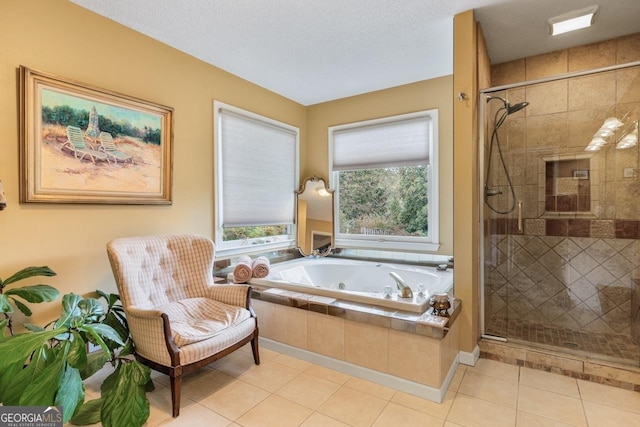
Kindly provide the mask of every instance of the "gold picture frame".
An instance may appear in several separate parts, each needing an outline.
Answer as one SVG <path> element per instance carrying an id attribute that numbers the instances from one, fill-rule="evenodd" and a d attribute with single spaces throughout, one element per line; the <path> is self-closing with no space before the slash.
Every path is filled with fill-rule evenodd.
<path id="1" fill-rule="evenodd" d="M 149 204 L 172 204 L 172 194 L 173 109 L 168 107 L 51 75 L 22 66 L 20 70 L 20 202 L 25 203 Z"/>

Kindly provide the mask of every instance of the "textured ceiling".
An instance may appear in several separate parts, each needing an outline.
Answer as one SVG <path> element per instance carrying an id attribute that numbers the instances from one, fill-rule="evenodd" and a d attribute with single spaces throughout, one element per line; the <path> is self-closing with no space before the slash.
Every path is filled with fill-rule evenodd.
<path id="1" fill-rule="evenodd" d="M 640 31 L 640 0 L 602 0 L 598 24 L 591 29 L 552 40 L 547 34 L 545 24 L 548 17 L 592 5 L 591 0 L 345 0 L 70 0 L 77 4 L 175 48 L 300 103 L 308 105 L 450 74 L 453 69 L 453 15 L 474 8 L 485 33 L 492 62 L 496 63 Z"/>

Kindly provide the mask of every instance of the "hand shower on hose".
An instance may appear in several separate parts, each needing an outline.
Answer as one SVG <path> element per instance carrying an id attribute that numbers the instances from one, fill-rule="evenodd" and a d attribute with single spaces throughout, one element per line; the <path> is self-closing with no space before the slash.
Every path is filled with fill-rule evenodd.
<path id="1" fill-rule="evenodd" d="M 487 95 L 487 103 L 492 100 L 500 100 L 503 104 L 496 112 L 494 119 L 494 128 L 492 134 L 489 150 L 485 181 L 484 196 L 484 201 L 491 210 L 499 214 L 507 214 L 513 212 L 516 205 L 514 188 L 503 155 L 498 134 L 498 130 L 508 116 L 528 106 L 529 102 L 522 102 L 512 105 L 507 99 L 497 96 Z M 489 188 L 488 183 L 491 168 L 493 148 L 495 144 L 498 151 L 502 167 L 505 173 L 511 195 L 511 204 L 507 211 L 502 211 L 491 205 L 489 201 L 489 197 L 496 196 L 504 193 L 496 188 Z"/>

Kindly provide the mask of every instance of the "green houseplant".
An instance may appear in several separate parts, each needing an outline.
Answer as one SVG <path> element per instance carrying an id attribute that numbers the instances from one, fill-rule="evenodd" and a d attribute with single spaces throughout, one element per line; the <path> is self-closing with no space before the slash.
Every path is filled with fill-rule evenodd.
<path id="1" fill-rule="evenodd" d="M 9 311 L 3 311 L 5 318 L 0 323 L 0 403 L 6 406 L 25 406 L 30 405 L 63 407 L 63 421 L 83 425 L 100 422 L 105 426 L 142 426 L 149 416 L 149 403 L 145 393 L 152 388 L 149 368 L 141 364 L 131 357 L 134 350 L 123 309 L 119 302 L 119 295 L 97 291 L 98 295 L 106 301 L 106 310 L 98 299 L 82 297 L 72 293 L 63 295 L 60 318 L 42 327 L 25 323 L 26 332 L 15 334 L 9 328 L 10 319 Z M 106 363 L 110 363 L 115 369 L 102 383 L 100 398 L 85 402 L 85 391 L 82 381 L 100 370 Z M 15 293 L 16 288 L 1 294 L 5 299 L 14 296 L 19 296 L 29 302 L 40 302 L 25 293 Z M 88 353 L 88 343 L 100 346 L 100 351 Z M 23 278 L 35 276 L 35 270 L 30 270 Z M 8 279 L 3 282 L 4 286 L 17 281 Z M 56 275 L 49 268 L 47 275 Z M 54 292 L 49 289 L 47 295 L 53 296 Z"/>

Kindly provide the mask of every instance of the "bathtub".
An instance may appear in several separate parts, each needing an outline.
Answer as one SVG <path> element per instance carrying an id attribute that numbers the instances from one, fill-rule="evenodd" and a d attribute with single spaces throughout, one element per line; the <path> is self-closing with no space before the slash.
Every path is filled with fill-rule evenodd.
<path id="1" fill-rule="evenodd" d="M 453 297 L 453 270 L 440 271 L 433 267 L 419 267 L 397 264 L 330 258 L 302 258 L 271 265 L 270 275 L 262 279 L 252 278 L 249 283 L 256 285 L 287 290 L 347 301 L 374 305 L 396 310 L 404 310 L 421 314 L 429 308 L 429 299 L 435 293 L 447 293 Z M 389 275 L 390 271 L 398 274 L 413 291 L 413 298 L 401 298 L 394 279 Z M 418 295 L 417 284 L 423 284 L 425 289 L 424 295 Z M 391 298 L 385 298 L 384 291 L 388 285 L 392 290 Z"/>

